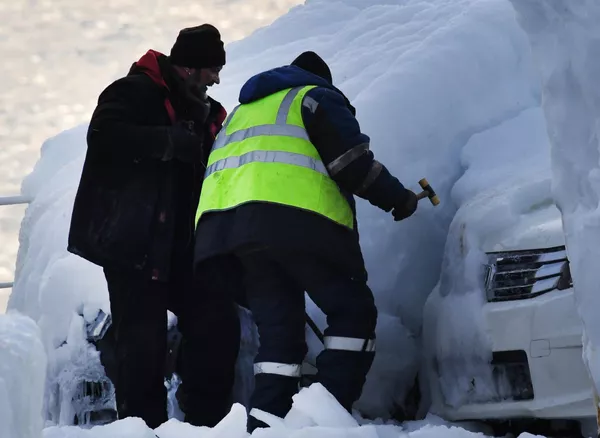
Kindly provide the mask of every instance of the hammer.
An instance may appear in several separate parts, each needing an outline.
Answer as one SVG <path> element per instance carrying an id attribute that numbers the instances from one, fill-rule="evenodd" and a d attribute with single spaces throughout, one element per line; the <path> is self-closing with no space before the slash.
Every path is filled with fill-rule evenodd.
<path id="1" fill-rule="evenodd" d="M 441 202 L 433 189 L 428 182 L 427 179 L 424 178 L 419 181 L 419 184 L 423 190 L 421 193 L 417 194 L 417 199 L 419 200 L 423 199 L 427 197 L 435 207 Z"/>

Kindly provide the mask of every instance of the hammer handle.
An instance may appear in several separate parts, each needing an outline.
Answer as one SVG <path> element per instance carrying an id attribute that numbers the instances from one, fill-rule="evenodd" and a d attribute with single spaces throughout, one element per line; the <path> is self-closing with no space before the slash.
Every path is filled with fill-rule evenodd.
<path id="1" fill-rule="evenodd" d="M 428 192 L 426 191 L 422 191 L 422 192 L 417 194 L 417 199 L 420 200 L 428 197 Z"/>

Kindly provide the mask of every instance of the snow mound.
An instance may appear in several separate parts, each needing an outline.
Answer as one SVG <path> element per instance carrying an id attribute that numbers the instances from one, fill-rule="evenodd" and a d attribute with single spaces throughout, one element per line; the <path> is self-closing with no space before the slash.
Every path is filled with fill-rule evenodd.
<path id="1" fill-rule="evenodd" d="M 13 312 L 6 315 L 0 315 L 0 437 L 13 438 L 39 438 L 43 425 L 42 410 L 43 396 L 47 362 L 44 348 L 40 340 L 40 332 L 34 321 L 27 317 Z"/>
<path id="2" fill-rule="evenodd" d="M 418 180 L 426 176 L 443 202 L 435 209 L 425 201 L 413 217 L 401 223 L 395 223 L 389 215 L 359 199 L 358 214 L 361 243 L 380 314 L 377 328 L 378 352 L 361 399 L 355 407 L 368 416 L 388 418 L 404 400 L 413 383 L 419 363 L 423 305 L 439 278 L 447 233 L 460 198 L 452 197 L 452 189 L 464 170 L 465 162 L 461 161 L 461 150 L 472 136 L 495 127 L 538 105 L 540 94 L 526 36 L 517 24 L 510 4 L 502 0 L 440 0 L 433 3 L 420 0 L 332 1 L 314 0 L 293 9 L 270 26 L 228 46 L 228 63 L 223 72 L 223 82 L 213 94 L 230 108 L 236 104 L 240 87 L 248 77 L 265 69 L 289 63 L 303 50 L 315 50 L 330 64 L 335 83 L 355 105 L 361 127 L 371 138 L 371 148 L 377 157 L 409 188 L 419 191 Z M 499 140 L 472 145 L 482 158 L 503 141 Z M 488 173 L 490 165 L 473 168 L 470 182 L 471 192 L 478 190 L 479 172 Z M 311 316 L 322 329 L 325 321 L 313 304 L 308 303 Z M 322 348 L 315 336 L 308 332 L 312 358 Z M 518 128 L 535 119 L 539 114 L 522 120 Z M 496 181 L 503 178 L 499 169 Z"/>
<path id="3" fill-rule="evenodd" d="M 415 216 L 396 224 L 391 216 L 359 200 L 358 215 L 363 250 L 380 314 L 377 328 L 378 352 L 361 399 L 355 406 L 365 417 L 388 419 L 397 414 L 415 380 L 420 358 L 423 305 L 440 277 L 447 234 L 458 205 L 475 196 L 481 174 L 490 174 L 487 184 L 494 187 L 503 176 L 492 172 L 486 159 L 502 141 L 502 136 L 540 118 L 524 111 L 539 104 L 540 89 L 536 86 L 527 37 L 517 24 L 510 4 L 504 0 L 376 0 L 368 3 L 361 0 L 313 0 L 295 8 L 268 27 L 261 29 L 244 40 L 227 45 L 228 62 L 222 74 L 222 84 L 210 93 L 231 111 L 244 80 L 265 69 L 290 63 L 303 50 L 313 50 L 323 56 L 332 69 L 335 84 L 344 91 L 355 106 L 362 129 L 371 137 L 372 151 L 407 187 L 419 191 L 418 180 L 426 176 L 443 201 L 435 208 L 423 201 Z M 85 151 L 85 124 L 45 142 L 40 160 L 23 184 L 23 192 L 34 197 L 22 223 L 15 285 L 8 307 L 26 313 L 43 327 L 43 340 L 49 356 L 49 382 L 57 382 L 64 367 L 79 373 L 75 359 L 85 347 L 83 340 L 84 324 L 93 320 L 99 310 L 108 311 L 107 289 L 100 269 L 66 252 L 67 228 Z M 455 302 L 449 312 L 457 314 L 442 325 L 449 343 L 465 347 L 460 341 L 463 331 L 457 318 L 461 303 Z M 71 389 L 48 401 L 52 421 L 62 424 L 73 412 L 57 419 L 58 405 L 66 409 Z M 309 302 L 310 313 L 323 329 L 324 320 L 319 311 Z M 314 357 L 321 347 L 309 332 L 310 357 Z M 98 362 L 91 352 L 86 373 L 96 374 Z M 481 132 L 486 138 L 465 148 L 469 139 Z M 474 300 L 464 312 L 476 314 L 479 303 Z M 462 185 L 455 186 L 467 166 L 469 170 Z M 251 370 L 247 358 L 241 357 L 242 369 Z M 507 122 L 517 127 L 494 130 Z M 254 342 L 249 329 L 248 344 Z M 449 285 L 460 286 L 453 279 Z"/>
<path id="4" fill-rule="evenodd" d="M 548 124 L 548 133 L 552 146 L 553 180 L 553 193 L 561 211 L 577 306 L 584 324 L 584 357 L 596 387 L 596 392 L 600 392 L 600 321 L 596 314 L 600 304 L 598 288 L 600 276 L 597 266 L 600 258 L 600 193 L 600 87 L 598 81 L 600 74 L 600 3 L 594 0 L 567 2 L 536 0 L 519 1 L 511 0 L 520 23 L 529 36 L 534 58 L 537 63 L 543 82 L 543 108 Z"/>
<path id="5" fill-rule="evenodd" d="M 326 391 L 320 384 L 314 384 L 310 387 L 303 389 L 295 396 L 292 409 L 285 419 L 278 418 L 265 413 L 261 418 L 267 421 L 270 427 L 263 429 L 256 429 L 251 435 L 246 432 L 247 413 L 241 404 L 235 404 L 229 414 L 214 428 L 196 428 L 173 418 L 153 431 L 160 438 L 245 438 L 250 436 L 258 438 L 416 438 L 429 438 L 446 437 L 465 438 L 486 437 L 483 433 L 470 432 L 439 420 L 433 425 L 403 428 L 397 425 L 380 423 L 360 424 L 339 406 L 331 394 Z M 44 430 L 43 438 L 154 438 L 153 434 L 139 419 L 131 418 L 88 430 L 70 426 L 62 427 L 51 427 Z"/>

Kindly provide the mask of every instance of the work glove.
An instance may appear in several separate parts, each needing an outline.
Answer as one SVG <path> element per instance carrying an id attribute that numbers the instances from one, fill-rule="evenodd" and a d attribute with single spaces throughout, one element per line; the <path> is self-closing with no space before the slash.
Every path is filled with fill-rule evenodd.
<path id="1" fill-rule="evenodd" d="M 418 201 L 417 196 L 413 191 L 406 189 L 405 195 L 402 199 L 399 204 L 395 206 L 392 212 L 395 221 L 400 221 L 409 217 L 416 211 L 418 205 Z"/>
<path id="2" fill-rule="evenodd" d="M 195 133 L 193 125 L 193 122 L 184 121 L 180 121 L 170 127 L 169 134 L 169 147 L 170 151 L 167 152 L 165 159 L 170 159 L 171 157 L 186 163 L 196 163 L 200 161 L 202 156 L 202 138 Z"/>

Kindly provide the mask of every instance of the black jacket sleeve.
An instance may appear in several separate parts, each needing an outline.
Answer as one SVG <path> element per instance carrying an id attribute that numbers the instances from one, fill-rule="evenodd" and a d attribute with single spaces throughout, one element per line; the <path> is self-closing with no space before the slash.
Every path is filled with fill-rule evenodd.
<path id="1" fill-rule="evenodd" d="M 114 82 L 105 89 L 99 97 L 97 106 L 92 116 L 87 134 L 88 148 L 101 150 L 119 160 L 141 160 L 150 158 L 167 160 L 172 157 L 172 145 L 171 133 L 172 127 L 168 124 L 168 114 L 164 105 L 165 95 L 148 79 L 137 77 L 125 77 Z"/>
<path id="2" fill-rule="evenodd" d="M 391 175 L 385 166 L 375 160 L 373 152 L 369 150 L 370 138 L 361 132 L 359 124 L 352 111 L 349 103 L 342 94 L 334 90 L 320 87 L 311 90 L 305 95 L 302 106 L 302 114 L 304 123 L 311 141 L 317 149 L 331 176 L 342 189 L 367 200 L 372 204 L 386 211 L 404 203 L 407 196 L 407 191 L 397 178 Z"/>

